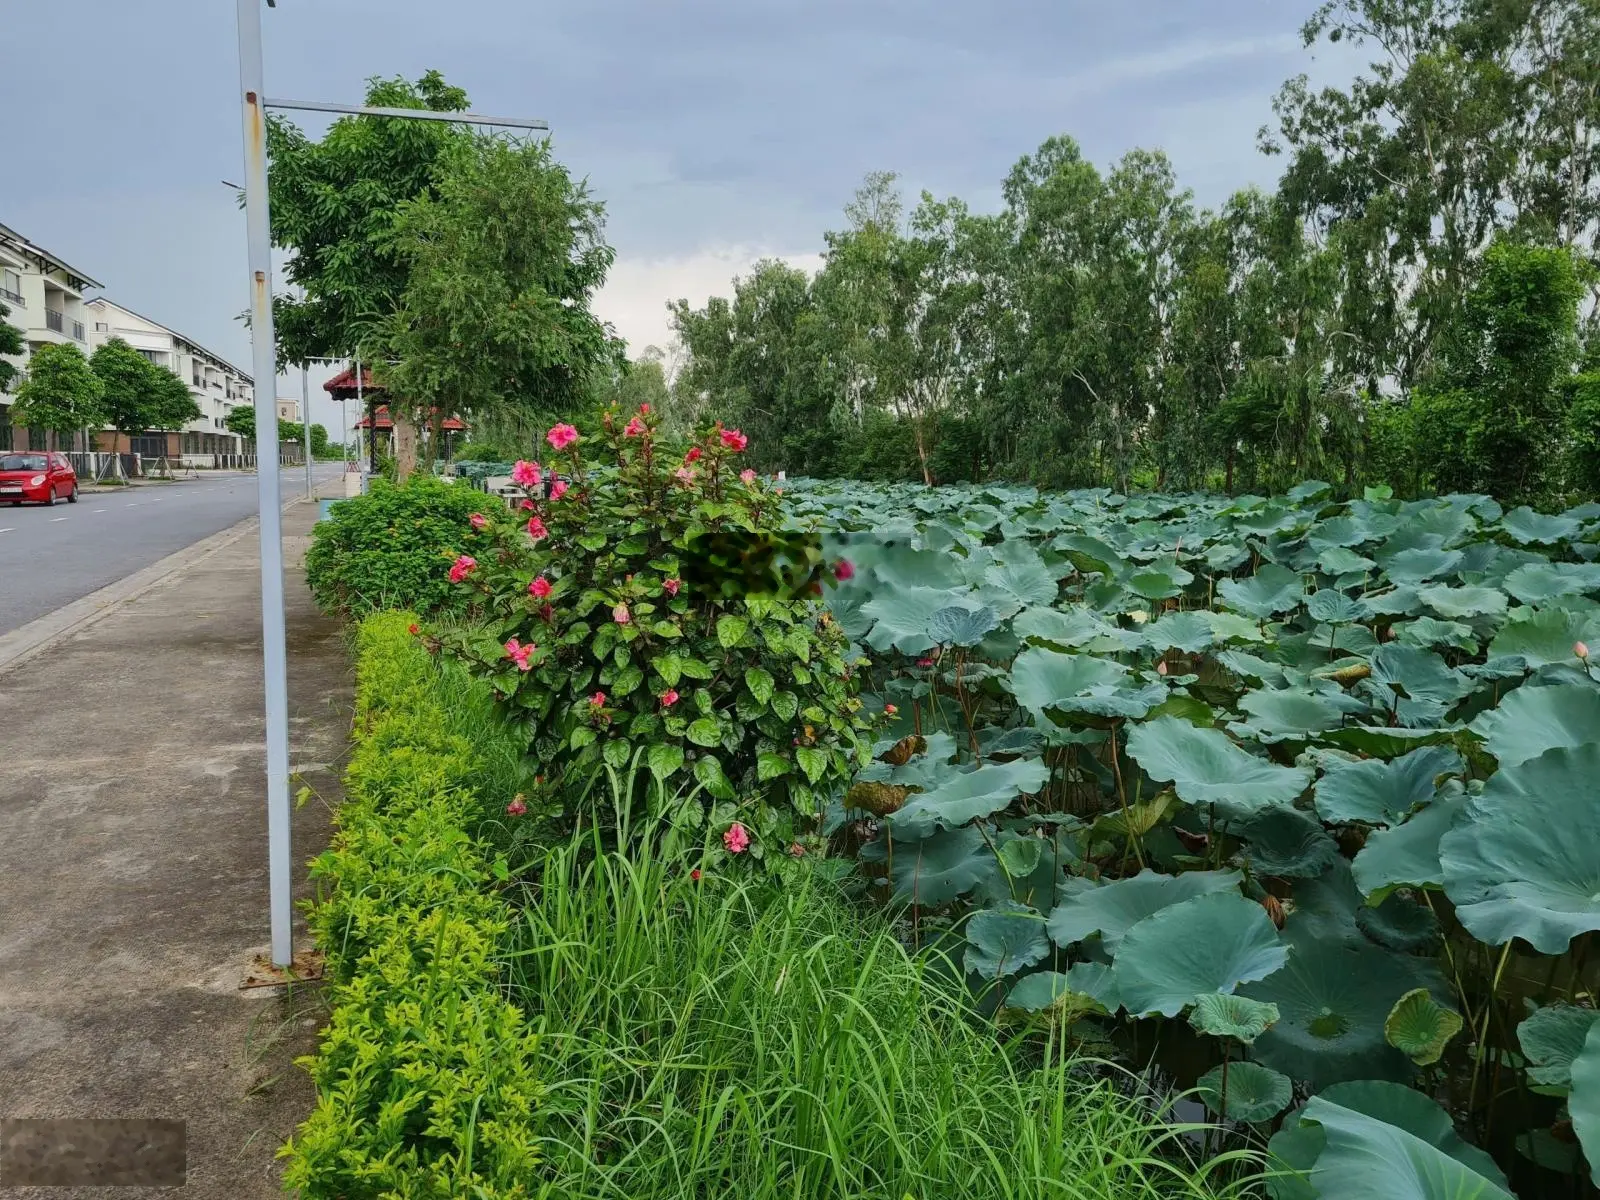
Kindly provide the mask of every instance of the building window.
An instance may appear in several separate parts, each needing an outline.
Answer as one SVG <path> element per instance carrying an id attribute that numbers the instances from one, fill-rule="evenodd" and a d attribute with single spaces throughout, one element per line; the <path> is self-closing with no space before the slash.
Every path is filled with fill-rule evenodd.
<path id="1" fill-rule="evenodd" d="M 25 305 L 20 292 L 21 281 L 18 274 L 10 269 L 4 269 L 0 274 L 0 298 L 14 305 Z"/>
<path id="2" fill-rule="evenodd" d="M 98 333 L 104 333 L 109 332 L 109 325 L 107 322 L 97 321 L 94 324 L 95 331 Z"/>

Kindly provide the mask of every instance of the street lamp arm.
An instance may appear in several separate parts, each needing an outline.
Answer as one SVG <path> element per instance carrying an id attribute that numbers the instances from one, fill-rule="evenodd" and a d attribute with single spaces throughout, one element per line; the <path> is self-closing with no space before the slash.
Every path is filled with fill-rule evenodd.
<path id="1" fill-rule="evenodd" d="M 424 109 L 364 106 L 274 98 L 267 98 L 262 102 L 267 109 L 282 109 L 410 119 L 417 119 L 500 127 L 539 130 L 549 130 L 548 122 L 541 119 L 490 116 L 477 113 Z"/>

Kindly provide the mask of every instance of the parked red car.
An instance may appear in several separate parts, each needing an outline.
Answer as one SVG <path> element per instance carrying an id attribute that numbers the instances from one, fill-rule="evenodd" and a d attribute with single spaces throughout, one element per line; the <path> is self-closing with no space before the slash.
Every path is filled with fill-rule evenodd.
<path id="1" fill-rule="evenodd" d="M 70 503 L 78 502 L 79 488 L 75 470 L 65 455 L 53 452 L 0 452 L 0 500 L 19 505 L 25 501 L 53 505 L 63 496 Z"/>

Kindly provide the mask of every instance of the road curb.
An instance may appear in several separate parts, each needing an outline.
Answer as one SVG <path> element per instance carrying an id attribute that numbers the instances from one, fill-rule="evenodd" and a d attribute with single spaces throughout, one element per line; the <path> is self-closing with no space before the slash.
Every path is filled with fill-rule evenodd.
<path id="1" fill-rule="evenodd" d="M 259 515 L 254 515 L 196 542 L 156 562 L 31 622 L 0 636 L 0 675 L 30 659 L 108 615 L 172 577 L 188 569 L 253 532 L 259 526 Z M 297 497 L 283 504 L 285 509 L 304 502 L 306 497 Z"/>

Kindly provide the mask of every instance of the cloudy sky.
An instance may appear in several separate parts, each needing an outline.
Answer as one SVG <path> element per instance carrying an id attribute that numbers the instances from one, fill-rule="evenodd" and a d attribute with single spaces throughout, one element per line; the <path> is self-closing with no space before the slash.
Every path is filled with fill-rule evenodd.
<path id="1" fill-rule="evenodd" d="M 999 182 L 1013 162 L 1052 134 L 1069 133 L 1101 164 L 1136 146 L 1163 147 L 1201 204 L 1216 203 L 1238 185 L 1273 182 L 1278 166 L 1254 150 L 1274 90 L 1295 73 L 1342 82 L 1358 63 L 1350 51 L 1304 50 L 1296 33 L 1316 0 L 677 0 L 282 0 L 265 14 L 267 95 L 358 103 L 366 77 L 440 70 L 483 112 L 548 118 L 558 152 L 605 200 L 617 264 L 597 307 L 637 351 L 669 337 L 664 303 L 681 295 L 698 304 L 764 254 L 814 266 L 821 241 L 866 171 L 896 170 L 909 190 L 961 195 L 977 208 L 997 207 Z M 0 79 L 6 166 L 0 220 L 101 280 L 108 295 L 248 367 L 249 337 L 235 316 L 247 303 L 243 218 L 221 181 L 242 174 L 234 5 L 224 0 L 0 0 L 11 53 Z M 329 405 L 313 415 L 338 428 Z"/>

